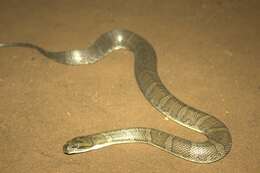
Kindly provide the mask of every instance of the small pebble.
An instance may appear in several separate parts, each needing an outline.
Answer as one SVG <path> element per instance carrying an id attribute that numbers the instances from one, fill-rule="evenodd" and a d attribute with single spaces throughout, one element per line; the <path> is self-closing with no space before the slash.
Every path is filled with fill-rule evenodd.
<path id="1" fill-rule="evenodd" d="M 226 110 L 225 113 L 225 114 L 229 114 L 230 112 Z"/>
<path id="2" fill-rule="evenodd" d="M 233 56 L 233 53 L 229 50 L 224 50 L 224 53 L 229 56 Z"/>

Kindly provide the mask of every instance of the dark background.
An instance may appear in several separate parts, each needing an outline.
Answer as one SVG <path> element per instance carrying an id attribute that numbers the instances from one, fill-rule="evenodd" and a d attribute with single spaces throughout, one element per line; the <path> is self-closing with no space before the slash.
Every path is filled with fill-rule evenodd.
<path id="1" fill-rule="evenodd" d="M 259 171 L 260 155 L 259 139 L 260 73 L 260 40 L 260 13 L 258 1 L 234 0 L 195 0 L 133 1 L 117 0 L 104 1 L 70 0 L 59 1 L 29 0 L 0 0 L 0 42 L 23 41 L 35 43 L 51 50 L 62 50 L 87 47 L 91 43 L 101 34 L 115 28 L 125 28 L 140 34 L 154 46 L 158 56 L 158 70 L 162 80 L 172 93 L 185 102 L 214 115 L 224 122 L 230 129 L 233 139 L 233 147 L 231 153 L 221 161 L 207 165 L 196 164 L 180 159 L 156 148 L 142 144 L 131 144 L 119 145 L 84 154 L 69 156 L 63 154 L 62 147 L 65 142 L 73 137 L 119 128 L 143 126 L 156 128 L 195 140 L 201 140 L 203 137 L 174 123 L 165 120 L 143 97 L 135 81 L 133 70 L 133 59 L 131 53 L 124 51 L 118 51 L 108 55 L 104 60 L 94 65 L 66 66 L 47 59 L 33 50 L 18 48 L 0 49 L 0 172 L 5 173 L 61 173 L 72 172 L 77 173 L 130 172 L 199 173 L 203 172 L 222 173 L 255 173 Z"/>

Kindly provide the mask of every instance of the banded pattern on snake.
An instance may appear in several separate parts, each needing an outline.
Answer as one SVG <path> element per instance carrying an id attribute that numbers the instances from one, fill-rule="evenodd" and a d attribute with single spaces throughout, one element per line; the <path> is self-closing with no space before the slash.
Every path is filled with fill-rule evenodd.
<path id="1" fill-rule="evenodd" d="M 48 51 L 34 44 L 17 42 L 11 43 L 0 43 L 0 47 L 26 47 L 36 49 L 45 56 L 60 63 L 72 65 L 89 64 L 94 63 L 102 58 L 108 53 L 118 49 L 127 49 L 133 53 L 135 60 L 134 67 L 137 83 L 146 99 L 160 112 L 169 119 L 174 121 L 188 128 L 205 135 L 208 139 L 203 142 L 194 142 L 156 129 L 139 127 L 135 128 L 128 128 L 109 131 L 99 133 L 85 136 L 76 137 L 68 141 L 63 147 L 64 153 L 68 154 L 81 153 L 97 149 L 114 144 L 131 143 L 144 143 L 152 145 L 179 157 L 193 162 L 202 163 L 210 163 L 221 159 L 228 154 L 231 149 L 232 141 L 230 133 L 228 129 L 223 123 L 213 116 L 192 107 L 184 103 L 171 94 L 163 84 L 158 75 L 156 61 L 156 54 L 151 44 L 140 36 L 130 31 L 122 29 L 116 29 L 103 34 L 92 44 L 86 49 L 57 52 Z"/>

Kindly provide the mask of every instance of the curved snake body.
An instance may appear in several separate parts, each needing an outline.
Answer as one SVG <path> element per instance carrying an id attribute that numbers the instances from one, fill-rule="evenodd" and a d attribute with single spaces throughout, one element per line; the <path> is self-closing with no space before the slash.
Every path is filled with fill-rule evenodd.
<path id="1" fill-rule="evenodd" d="M 37 50 L 47 57 L 61 63 L 75 65 L 94 63 L 102 58 L 108 53 L 118 49 L 127 49 L 134 54 L 135 61 L 134 65 L 135 75 L 138 85 L 146 99 L 160 112 L 169 119 L 174 121 L 188 128 L 205 135 L 208 139 L 203 142 L 194 142 L 156 129 L 148 128 L 131 128 L 121 129 L 74 138 L 66 143 L 63 148 L 65 154 L 69 154 L 80 153 L 96 149 L 115 144 L 140 142 L 149 144 L 159 148 L 184 159 L 199 163 L 210 163 L 221 159 L 230 152 L 232 143 L 231 136 L 227 127 L 220 121 L 217 118 L 185 104 L 170 93 L 163 84 L 158 76 L 156 62 L 156 54 L 151 44 L 140 36 L 132 32 L 121 29 L 116 29 L 102 35 L 90 46 L 86 49 L 65 51 L 61 52 L 51 52 L 33 44 L 27 43 L 1 43 L 0 47 L 26 47 L 33 48 Z"/>

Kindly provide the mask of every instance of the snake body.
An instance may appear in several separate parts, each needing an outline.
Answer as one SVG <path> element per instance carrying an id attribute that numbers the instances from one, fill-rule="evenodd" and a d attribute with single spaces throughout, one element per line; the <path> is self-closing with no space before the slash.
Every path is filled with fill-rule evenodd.
<path id="1" fill-rule="evenodd" d="M 102 132 L 90 135 L 76 137 L 68 141 L 63 147 L 64 154 L 72 154 L 86 152 L 115 144 L 130 143 L 146 143 L 161 149 L 179 157 L 193 162 L 202 163 L 210 163 L 221 159 L 228 154 L 231 149 L 232 141 L 230 133 L 227 127 L 223 123 L 213 116 L 192 107 L 184 103 L 171 94 L 163 84 L 158 75 L 156 61 L 156 54 L 151 44 L 139 35 L 127 30 L 121 29 L 116 29 L 103 34 L 92 44 L 86 49 L 57 52 L 48 51 L 34 44 L 17 42 L 11 43 L 1 43 L 0 47 L 25 47 L 34 48 L 47 57 L 60 63 L 73 65 L 88 64 L 94 63 L 101 59 L 108 53 L 118 49 L 127 49 L 133 53 L 135 59 L 134 64 L 135 77 L 140 88 L 145 98 L 160 112 L 168 119 L 172 120 L 188 128 L 205 135 L 207 140 L 200 142 L 196 142 L 173 135 L 157 129 L 140 127 L 132 128 L 128 128 Z"/>

